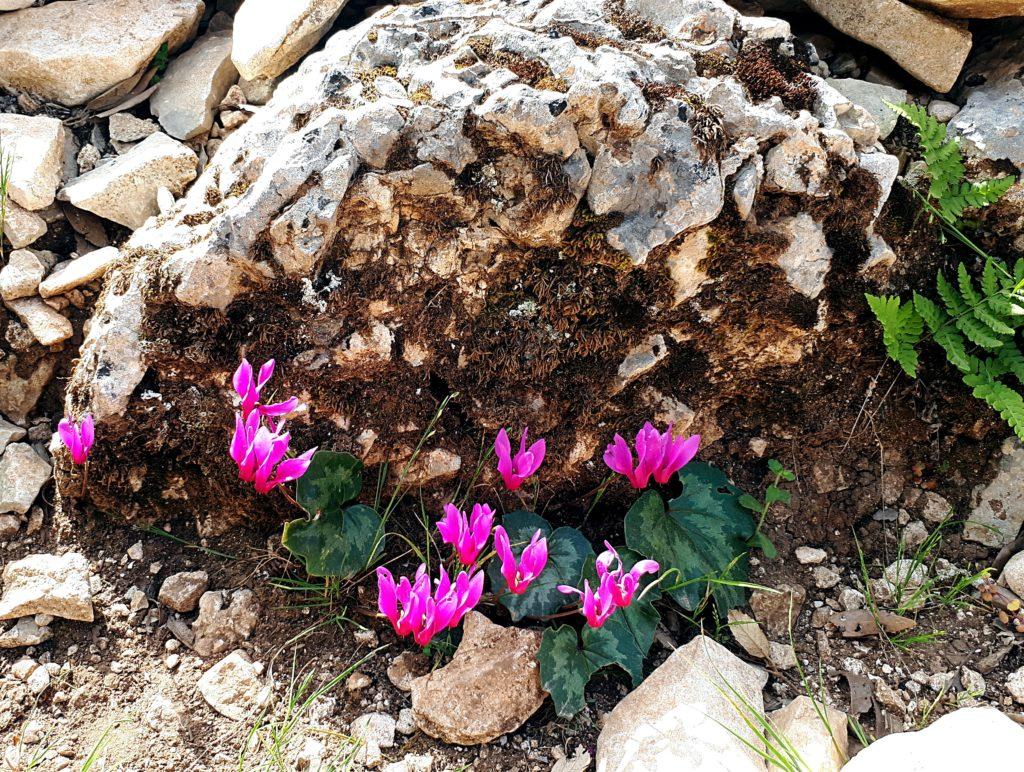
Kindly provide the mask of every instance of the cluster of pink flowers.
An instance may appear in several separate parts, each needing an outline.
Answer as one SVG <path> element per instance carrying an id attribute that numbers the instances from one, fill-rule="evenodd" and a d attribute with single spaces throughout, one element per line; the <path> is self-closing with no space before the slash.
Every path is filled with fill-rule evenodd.
<path id="1" fill-rule="evenodd" d="M 94 442 L 94 420 L 92 414 L 86 414 L 79 423 L 68 417 L 63 418 L 58 425 L 58 434 L 62 442 L 68 449 L 74 464 L 81 465 L 86 462 Z"/>
<path id="2" fill-rule="evenodd" d="M 596 568 L 598 579 L 596 590 L 591 587 L 588 580 L 584 580 L 583 590 L 565 585 L 558 586 L 559 591 L 568 594 L 578 594 L 582 600 L 581 611 L 590 627 L 601 628 L 617 609 L 628 607 L 632 602 L 642 576 L 648 573 L 656 573 L 659 569 L 659 564 L 652 560 L 640 560 L 626 573 L 620 556 L 611 544 L 605 541 L 606 551 L 601 553 L 596 560 Z"/>
<path id="3" fill-rule="evenodd" d="M 244 358 L 233 376 L 233 386 L 240 399 L 240 408 L 235 417 L 235 429 L 229 453 L 237 465 L 240 479 L 252 483 L 258 493 L 266 494 L 281 484 L 299 479 L 307 470 L 317 449 L 313 448 L 293 458 L 287 457 L 290 448 L 291 436 L 284 428 L 285 420 L 280 420 L 274 425 L 269 419 L 287 415 L 299 407 L 299 399 L 293 396 L 279 403 L 260 404 L 260 393 L 272 376 L 276 362 L 272 359 L 262 365 L 256 378 L 249 362 Z"/>
<path id="4" fill-rule="evenodd" d="M 457 626 L 465 615 L 476 606 L 482 596 L 484 576 L 482 571 L 472 572 L 462 571 L 451 581 L 442 566 L 436 588 L 432 592 L 432 584 L 425 565 L 421 565 L 412 581 L 407 577 L 402 577 L 397 583 L 389 570 L 384 567 L 377 568 L 378 586 L 378 608 L 390 620 L 395 631 L 400 636 L 411 635 L 418 645 L 426 646 L 437 633 Z"/>
<path id="5" fill-rule="evenodd" d="M 647 421 L 636 436 L 634 445 L 636 452 L 636 464 L 628 443 L 617 432 L 612 443 L 608 445 L 604 454 L 604 461 L 611 470 L 627 477 L 634 488 L 642 489 L 648 486 L 651 476 L 659 484 L 666 484 L 672 475 L 688 463 L 697 454 L 701 436 L 673 437 L 673 424 L 669 424 L 665 432 L 660 433 Z"/>

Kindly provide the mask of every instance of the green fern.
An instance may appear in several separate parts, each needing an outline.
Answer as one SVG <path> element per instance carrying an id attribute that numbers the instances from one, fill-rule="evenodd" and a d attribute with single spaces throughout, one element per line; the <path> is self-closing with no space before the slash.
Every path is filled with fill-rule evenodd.
<path id="1" fill-rule="evenodd" d="M 925 326 L 934 341 L 942 348 L 951 364 L 958 369 L 976 397 L 983 400 L 1004 418 L 1020 439 L 1024 442 L 1024 396 L 1005 381 L 1009 377 L 1024 387 L 1024 354 L 1017 342 L 1017 332 L 1024 328 L 1024 315 L 1019 311 L 1024 302 L 1020 295 L 1024 261 L 1018 261 L 1012 272 L 1000 261 L 989 257 L 980 276 L 980 289 L 964 264 L 958 264 L 956 282 L 952 282 L 940 271 L 937 276 L 937 288 L 941 304 L 915 292 L 911 301 L 904 304 L 897 298 L 866 295 L 867 302 L 883 327 L 883 339 L 889 356 L 897 362 L 908 375 L 915 376 L 918 365 L 917 346 Z"/>
<path id="2" fill-rule="evenodd" d="M 917 129 L 929 181 L 928 197 L 934 204 L 941 218 L 951 225 L 957 223 L 967 208 L 982 208 L 996 202 L 1016 181 L 1012 175 L 979 182 L 971 182 L 964 180 L 966 172 L 960 147 L 957 139 L 947 137 L 947 126 L 939 122 L 922 107 L 914 104 L 895 104 L 887 103 L 890 108 L 902 115 Z"/>
<path id="3" fill-rule="evenodd" d="M 882 326 L 884 343 L 889 357 L 896 361 L 910 377 L 915 377 L 918 365 L 918 354 L 915 347 L 919 342 L 923 329 L 922 318 L 916 313 L 912 303 L 901 304 L 898 297 L 866 295 L 865 296 L 869 306 Z"/>

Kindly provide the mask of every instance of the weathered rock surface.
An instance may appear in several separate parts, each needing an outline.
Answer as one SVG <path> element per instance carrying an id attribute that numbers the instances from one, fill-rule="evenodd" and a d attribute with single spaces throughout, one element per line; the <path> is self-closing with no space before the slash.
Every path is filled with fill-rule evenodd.
<path id="1" fill-rule="evenodd" d="M 18 648 L 38 645 L 50 639 L 52 632 L 48 626 L 40 626 L 31 615 L 18 620 L 12 627 L 0 634 L 0 649 Z"/>
<path id="2" fill-rule="evenodd" d="M 27 92 L 68 105 L 82 104 L 145 69 L 166 41 L 172 54 L 194 34 L 205 7 L 201 0 L 60 0 L 37 8 L 30 8 L 0 17 L 0 84 L 12 90 Z"/>
<path id="3" fill-rule="evenodd" d="M 234 46 L 232 57 L 239 73 L 247 80 L 274 78 L 293 65 L 320 40 L 348 0 L 293 0 L 285 4 L 274 0 L 245 0 L 236 14 L 234 24 Z"/>
<path id="4" fill-rule="evenodd" d="M 1024 552 L 1019 552 L 1010 558 L 1000 575 L 1000 581 L 1019 596 L 1024 596 Z"/>
<path id="5" fill-rule="evenodd" d="M 753 44 L 740 51 L 733 42 L 740 15 L 728 6 L 638 4 L 635 11 L 665 28 L 656 44 L 628 38 L 607 9 L 562 2 L 544 6 L 439 1 L 425 18 L 416 6 L 400 6 L 337 34 L 280 84 L 272 101 L 223 141 L 202 177 L 166 215 L 134 234 L 108 278 L 69 390 L 69 409 L 92 412 L 114 438 L 90 470 L 89 498 L 106 511 L 130 517 L 197 516 L 204 534 L 270 515 L 268 501 L 251 494 L 213 438 L 233 421 L 224 388 L 241 355 L 279 359 L 275 389 L 304 395 L 310 422 L 294 428 L 296 445 L 362 448 L 370 464 L 407 458 L 437 407 L 437 394 L 458 386 L 464 407 L 415 478 L 427 491 L 463 472 L 480 433 L 526 422 L 556 449 L 544 481 L 553 486 L 586 484 L 611 421 L 651 413 L 651 387 L 665 379 L 681 384 L 677 400 L 707 419 L 766 371 L 810 364 L 837 321 L 849 328 L 832 295 L 865 259 L 874 204 L 887 192 L 860 161 L 878 133 L 870 116 L 847 100 L 818 99 L 825 81 L 797 72 L 774 74 L 789 86 L 765 94 L 756 75 L 719 75 L 696 64 L 708 47 L 743 63 L 740 74 L 777 66 Z M 729 187 L 743 168 L 747 220 L 721 216 Z M 155 412 L 136 387 L 147 372 L 166 409 Z M 812 250 L 778 222 L 781 211 L 815 236 Z M 585 28 L 615 44 L 593 48 L 567 33 Z M 693 357 L 709 363 L 701 380 L 679 376 Z M 230 352 L 212 340 L 254 341 Z M 851 349 L 866 344 L 846 334 Z"/>
<path id="6" fill-rule="evenodd" d="M 443 667 L 412 682 L 412 708 L 417 725 L 422 731 L 447 743 L 473 745 L 489 742 L 518 728 L 540 707 L 546 696 L 540 685 L 539 665 L 535 659 L 542 639 L 538 632 L 496 625 L 477 612 L 472 612 L 464 619 L 463 638 L 451 662 Z"/>
<path id="7" fill-rule="evenodd" d="M 199 614 L 192 628 L 195 638 L 193 647 L 200 656 L 210 656 L 227 651 L 247 639 L 254 629 L 259 617 L 259 605 L 253 592 L 247 588 L 230 593 L 219 591 L 203 593 L 199 600 Z"/>
<path id="8" fill-rule="evenodd" d="M 1011 16 L 1024 16 L 1024 0 L 910 0 L 914 4 L 932 10 L 942 15 L 957 18 L 997 18 Z"/>
<path id="9" fill-rule="evenodd" d="M 272 695 L 272 687 L 262 676 L 262 670 L 251 662 L 245 652 L 236 650 L 218 662 L 199 679 L 198 686 L 199 692 L 210 706 L 219 713 L 234 721 L 241 721 L 251 716 L 268 702 Z"/>
<path id="10" fill-rule="evenodd" d="M 23 514 L 28 511 L 42 487 L 51 477 L 51 466 L 44 460 L 27 443 L 15 443 L 7 446 L 0 458 L 0 513 L 11 512 Z"/>
<path id="11" fill-rule="evenodd" d="M 0 418 L 0 455 L 11 442 L 15 442 L 24 438 L 26 434 L 25 429 Z"/>
<path id="12" fill-rule="evenodd" d="M 115 247 L 103 247 L 71 260 L 58 264 L 53 271 L 38 287 L 40 295 L 44 298 L 57 296 L 102 277 L 119 256 L 119 250 Z"/>
<path id="13" fill-rule="evenodd" d="M 13 201 L 28 210 L 38 210 L 50 205 L 61 182 L 65 137 L 64 125 L 57 119 L 44 116 L 28 116 L 16 114 L 0 114 L 0 134 L 3 138 L 3 146 L 5 157 L 10 159 L 11 166 L 8 194 Z M 0 40 L 3 40 L 3 17 L 0 17 Z"/>
<path id="14" fill-rule="evenodd" d="M 995 769 L 1016 765 L 1017 750 L 1024 739 L 1024 729 L 1000 711 L 990 707 L 963 707 L 940 718 L 922 731 L 891 734 L 876 741 L 860 752 L 843 768 L 844 772 L 876 772 L 880 770 L 897 769 L 903 772 L 934 772 L 938 770 L 972 769 L 981 767 Z"/>
<path id="15" fill-rule="evenodd" d="M 211 31 L 194 43 L 192 47 L 172 61 L 150 103 L 151 112 L 159 118 L 161 125 L 169 135 L 183 141 L 210 129 L 213 123 L 214 111 L 238 76 L 237 70 L 231 60 L 232 38 L 230 30 Z"/>
<path id="16" fill-rule="evenodd" d="M 158 596 L 158 601 L 164 605 L 178 612 L 185 613 L 193 611 L 206 591 L 209 585 L 209 577 L 206 571 L 180 572 L 167 577 L 162 583 Z"/>
<path id="17" fill-rule="evenodd" d="M 94 618 L 90 586 L 91 569 L 87 559 L 79 553 L 68 553 L 60 556 L 40 553 L 7 564 L 3 572 L 3 593 L 0 597 L 0 620 L 43 614 L 67 619 L 91 622 Z"/>
<path id="18" fill-rule="evenodd" d="M 1020 483 L 1024 476 L 1024 448 L 1013 438 L 1009 438 L 1003 444 L 996 475 L 988 484 L 977 486 L 972 493 L 972 511 L 964 525 L 963 538 L 993 547 L 1001 547 L 1013 540 L 1024 523 L 1024 490 Z"/>
<path id="19" fill-rule="evenodd" d="M 3 229 L 5 238 L 9 240 L 14 249 L 20 249 L 30 245 L 46 233 L 47 229 L 46 221 L 37 214 L 20 206 L 11 199 L 7 203 Z"/>
<path id="20" fill-rule="evenodd" d="M 906 90 L 893 87 L 888 85 L 850 78 L 828 79 L 830 85 L 850 100 L 868 111 L 878 128 L 879 137 L 884 139 L 889 136 L 896 124 L 898 116 L 886 103 L 901 105 L 908 99 Z"/>
<path id="21" fill-rule="evenodd" d="M 728 688 L 735 689 L 754 711 L 763 714 L 762 690 L 767 680 L 767 673 L 740 660 L 711 638 L 700 636 L 678 649 L 637 688 L 618 704 L 606 718 L 597 745 L 596 772 L 624 772 L 628 770 L 697 769 L 715 772 L 763 772 L 766 764 L 753 748 L 746 746 L 734 733 L 752 745 L 763 749 L 763 739 L 755 735 L 744 722 L 743 716 L 727 698 Z"/>
<path id="22" fill-rule="evenodd" d="M 74 335 L 74 328 L 69 320 L 38 297 L 27 297 L 5 301 L 8 308 L 14 312 L 39 343 L 44 346 L 53 346 L 66 340 Z"/>
<path id="23" fill-rule="evenodd" d="M 29 413 L 37 403 L 43 390 L 54 374 L 55 364 L 51 358 L 44 358 L 34 363 L 31 360 L 23 365 L 19 363 L 19 356 L 9 354 L 0 364 L 0 412 L 13 421 L 21 423 L 25 421 Z M 13 322 L 7 326 L 10 333 Z"/>
<path id="24" fill-rule="evenodd" d="M 848 751 L 848 730 L 846 713 L 821 703 L 815 704 L 808 696 L 800 695 L 783 708 L 769 714 L 770 719 L 781 736 L 785 738 L 807 768 L 816 772 L 839 772 L 846 760 Z M 822 719 L 823 715 L 828 723 L 827 727 Z"/>
<path id="25" fill-rule="evenodd" d="M 838 3 L 831 0 L 807 0 L 807 4 L 840 31 L 886 53 L 909 73 L 937 91 L 946 92 L 952 88 L 971 49 L 972 35 L 965 25 L 904 3 L 900 0 L 844 0 Z"/>
<path id="26" fill-rule="evenodd" d="M 35 295 L 43 278 L 47 271 L 47 267 L 37 254 L 29 250 L 19 249 L 13 251 L 9 254 L 7 263 L 0 271 L 0 296 L 5 300 L 11 300 Z"/>
<path id="27" fill-rule="evenodd" d="M 1024 169 L 1024 39 L 1011 35 L 1002 39 L 989 50 L 972 60 L 970 68 L 972 73 L 980 76 L 981 83 L 966 89 L 966 100 L 962 109 L 953 120 L 951 126 L 955 129 L 968 153 L 991 160 L 1007 159 L 1020 169 Z"/>
<path id="28" fill-rule="evenodd" d="M 123 155 L 76 178 L 67 184 L 61 192 L 60 197 L 78 207 L 131 228 L 140 228 L 148 218 L 159 213 L 157 195 L 159 188 L 166 188 L 176 195 L 180 195 L 186 185 L 196 178 L 198 158 L 188 147 L 160 132 L 151 135 Z"/>

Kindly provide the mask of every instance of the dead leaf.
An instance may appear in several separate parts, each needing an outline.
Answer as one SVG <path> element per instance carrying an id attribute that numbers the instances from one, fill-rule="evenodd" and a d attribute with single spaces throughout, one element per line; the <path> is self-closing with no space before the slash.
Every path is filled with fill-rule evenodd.
<path id="1" fill-rule="evenodd" d="M 771 656 L 771 650 L 770 643 L 760 626 L 754 619 L 739 610 L 734 609 L 729 611 L 727 616 L 730 630 L 737 642 L 749 655 L 759 659 L 769 660 Z"/>
<path id="2" fill-rule="evenodd" d="M 870 680 L 865 676 L 843 671 L 842 675 L 848 680 L 850 695 L 850 715 L 860 715 L 872 709 L 873 702 L 873 688 Z"/>
<path id="3" fill-rule="evenodd" d="M 913 620 L 893 613 L 881 611 L 874 614 L 868 609 L 832 613 L 829 622 L 840 629 L 844 638 L 858 638 L 880 634 L 879 622 L 886 633 L 895 634 L 913 628 L 917 623 Z"/>
<path id="4" fill-rule="evenodd" d="M 133 95 L 128 98 L 114 107 L 96 115 L 95 118 L 106 118 L 116 113 L 127 110 L 148 99 L 158 88 L 160 84 L 157 84 Z"/>
<path id="5" fill-rule="evenodd" d="M 142 69 L 128 78 L 116 84 L 91 100 L 86 105 L 86 109 L 92 112 L 98 112 L 107 109 L 120 102 L 133 91 L 141 80 L 146 71 Z"/>

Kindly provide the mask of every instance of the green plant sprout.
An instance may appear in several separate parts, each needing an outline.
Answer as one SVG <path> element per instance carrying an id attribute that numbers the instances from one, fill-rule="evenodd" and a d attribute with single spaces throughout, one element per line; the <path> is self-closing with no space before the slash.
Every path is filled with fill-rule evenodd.
<path id="1" fill-rule="evenodd" d="M 777 549 L 768 537 L 762 532 L 762 528 L 769 511 L 774 504 L 781 503 L 787 506 L 791 503 L 791 496 L 790 492 L 780 487 L 780 482 L 793 482 L 796 478 L 795 473 L 787 469 L 777 459 L 769 459 L 768 464 L 769 470 L 774 476 L 774 480 L 767 486 L 763 503 L 751 494 L 744 494 L 739 498 L 738 503 L 752 512 L 759 518 L 753 535 L 747 542 L 750 547 L 761 549 L 768 559 L 773 559 L 777 557 Z"/>

